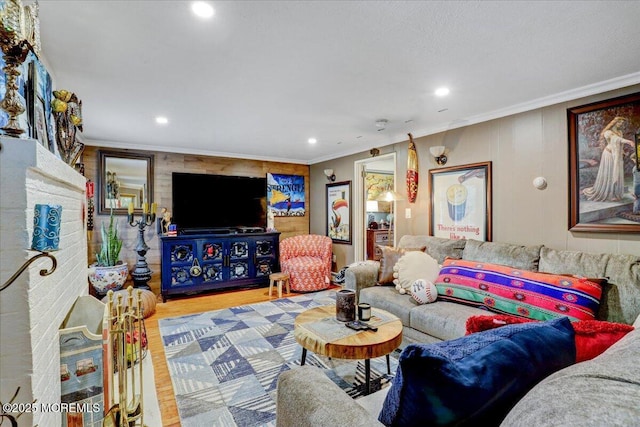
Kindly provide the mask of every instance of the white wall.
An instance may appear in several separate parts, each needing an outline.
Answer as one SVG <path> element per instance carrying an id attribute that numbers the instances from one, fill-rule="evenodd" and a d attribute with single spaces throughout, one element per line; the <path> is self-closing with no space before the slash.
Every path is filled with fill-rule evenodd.
<path id="1" fill-rule="evenodd" d="M 630 87 L 588 97 L 424 137 L 414 137 L 419 159 L 419 190 L 416 202 L 410 205 L 406 200 L 397 203 L 397 235 L 412 234 L 429 234 L 427 179 L 429 170 L 438 167 L 429 152 L 430 146 L 443 145 L 447 146 L 448 166 L 491 161 L 493 174 L 493 241 L 523 244 L 543 244 L 554 249 L 573 250 L 600 253 L 621 253 L 640 255 L 640 233 L 601 233 L 568 231 L 568 148 L 567 109 L 573 107 L 640 91 L 640 84 Z M 371 157 L 368 151 L 359 154 L 311 165 L 311 233 L 325 234 L 324 198 L 326 181 L 322 173 L 323 168 L 333 168 L 338 181 L 353 180 L 353 161 Z M 397 187 L 401 194 L 406 194 L 405 183 L 408 141 L 404 141 L 380 148 L 381 154 L 397 151 Z M 339 267 L 354 261 L 352 245 L 333 245 Z M 548 182 L 547 190 L 539 191 L 532 186 L 532 179 L 543 175 Z M 412 208 L 412 219 L 404 219 L 406 207 Z"/>
<path id="2" fill-rule="evenodd" d="M 60 403 L 60 388 L 59 327 L 78 296 L 87 294 L 87 242 L 84 224 L 85 206 L 85 178 L 35 141 L 2 137 L 0 157 L 0 283 L 4 284 L 23 263 L 38 252 L 30 250 L 33 227 L 34 204 L 62 204 L 60 250 L 51 253 L 57 258 L 57 269 L 49 276 L 40 276 L 39 270 L 51 268 L 51 261 L 45 258 L 37 260 L 10 286 L 0 293 L 0 401 L 7 402 L 19 386 L 20 392 L 15 402 L 27 403 L 36 399 L 41 403 Z M 18 424 L 48 426 L 61 425 L 60 413 L 23 414 Z"/>

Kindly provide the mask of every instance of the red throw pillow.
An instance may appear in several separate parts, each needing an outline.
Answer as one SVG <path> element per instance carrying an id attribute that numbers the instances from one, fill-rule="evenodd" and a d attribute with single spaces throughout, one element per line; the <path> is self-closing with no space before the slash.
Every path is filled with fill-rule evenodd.
<path id="1" fill-rule="evenodd" d="M 576 356 L 576 363 L 592 359 L 605 351 L 612 345 L 633 329 L 634 327 L 626 324 L 594 320 L 585 320 L 581 321 L 571 322 L 575 332 Z M 527 319 L 509 315 L 479 315 L 470 317 L 466 323 L 466 335 L 503 326 L 508 324 L 529 322 L 534 320 Z"/>
<path id="2" fill-rule="evenodd" d="M 592 320 L 585 320 L 572 323 L 575 331 L 576 353 L 576 362 L 589 360 L 601 354 L 635 327 L 626 324 Z"/>
<path id="3" fill-rule="evenodd" d="M 466 335 L 473 333 L 495 328 L 509 324 L 520 323 L 524 323 L 534 321 L 531 319 L 521 318 L 516 316 L 500 314 L 501 315 L 479 315 L 470 317 L 466 323 Z"/>

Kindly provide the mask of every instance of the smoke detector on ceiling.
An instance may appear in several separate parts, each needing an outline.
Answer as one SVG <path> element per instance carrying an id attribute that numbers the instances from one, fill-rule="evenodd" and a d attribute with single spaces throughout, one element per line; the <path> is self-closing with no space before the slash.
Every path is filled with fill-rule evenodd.
<path id="1" fill-rule="evenodd" d="M 385 130 L 388 123 L 388 120 L 386 119 L 380 119 L 375 122 L 375 126 L 376 126 L 378 131 L 382 131 Z"/>

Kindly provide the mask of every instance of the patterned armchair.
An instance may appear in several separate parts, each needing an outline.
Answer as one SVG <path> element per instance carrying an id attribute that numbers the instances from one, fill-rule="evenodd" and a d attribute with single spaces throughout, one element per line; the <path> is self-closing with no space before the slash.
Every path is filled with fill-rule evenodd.
<path id="1" fill-rule="evenodd" d="M 328 236 L 314 235 L 300 235 L 283 239 L 280 243 L 280 264 L 282 272 L 290 274 L 290 286 L 293 291 L 315 291 L 329 288 L 331 275 L 332 241 Z"/>

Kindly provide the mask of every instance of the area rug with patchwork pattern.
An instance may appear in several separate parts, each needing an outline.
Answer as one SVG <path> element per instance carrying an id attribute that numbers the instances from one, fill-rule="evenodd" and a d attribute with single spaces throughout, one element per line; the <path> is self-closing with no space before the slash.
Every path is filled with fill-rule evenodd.
<path id="1" fill-rule="evenodd" d="M 276 387 L 279 373 L 299 367 L 302 349 L 293 337 L 294 319 L 299 313 L 317 306 L 335 304 L 336 290 L 318 292 L 180 317 L 158 320 L 182 427 L 227 426 L 251 427 L 256 426 L 275 426 L 276 410 Z M 308 352 L 305 364 L 320 367 L 334 382 L 355 399 L 364 394 L 364 361 L 331 359 Z M 371 359 L 371 388 L 375 390 L 388 386 L 397 367 L 397 353 L 390 358 L 392 375 L 387 375 L 386 357 Z"/>

